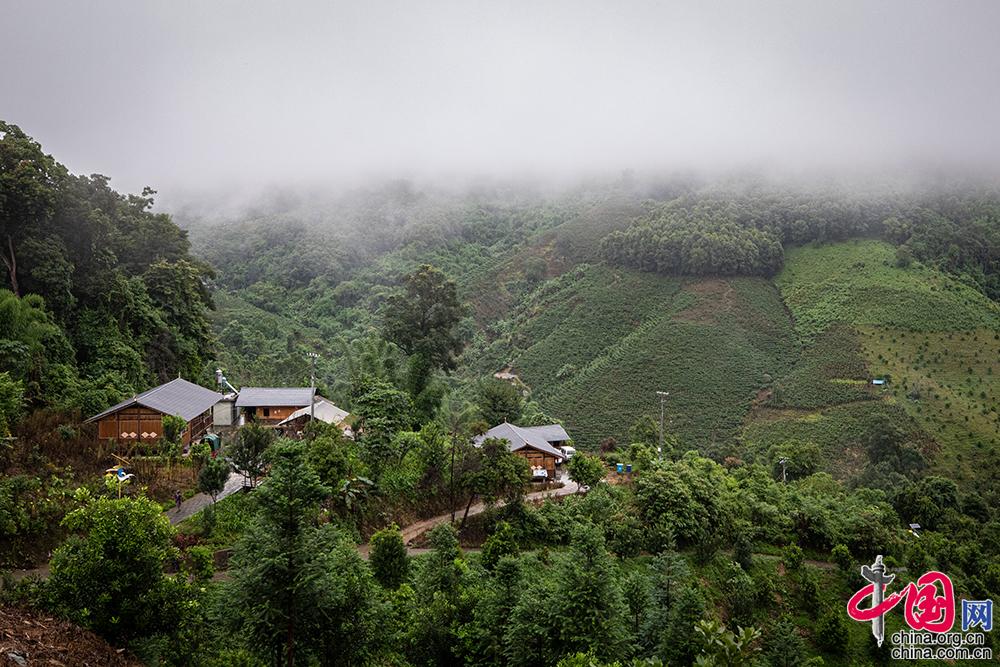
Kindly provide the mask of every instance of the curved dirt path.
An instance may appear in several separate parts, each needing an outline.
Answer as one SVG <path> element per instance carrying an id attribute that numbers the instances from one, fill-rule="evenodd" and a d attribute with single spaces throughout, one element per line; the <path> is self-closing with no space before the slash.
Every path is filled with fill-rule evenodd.
<path id="1" fill-rule="evenodd" d="M 400 533 L 410 555 L 417 555 L 428 552 L 426 548 L 410 546 L 413 541 L 425 532 L 437 526 L 451 521 L 451 512 L 418 521 L 401 528 Z M 556 489 L 550 489 L 526 494 L 525 501 L 530 502 L 575 494 L 579 491 L 579 485 L 566 479 L 564 486 Z M 486 507 L 482 502 L 471 505 L 468 513 L 469 517 L 477 515 L 485 511 Z M 366 543 L 358 546 L 359 552 L 364 558 L 368 557 L 369 544 Z M 455 511 L 455 520 L 460 522 L 465 513 L 464 508 Z M 463 551 L 477 551 L 478 549 L 463 549 Z"/>
<path id="2" fill-rule="evenodd" d="M 426 531 L 438 525 L 451 521 L 451 512 L 413 523 L 401 529 L 403 540 L 407 545 Z M 580 486 L 567 480 L 563 487 L 526 494 L 525 501 L 530 502 L 569 495 L 577 493 Z M 471 505 L 467 516 L 475 516 L 485 511 L 486 507 L 482 502 Z M 455 512 L 456 521 L 460 521 L 465 512 L 463 508 Z"/>
<path id="3" fill-rule="evenodd" d="M 452 521 L 450 512 L 410 524 L 400 529 L 409 555 L 419 555 L 429 552 L 426 548 L 410 546 L 411 542 L 425 532 L 438 525 Z M 198 494 L 182 503 L 180 510 L 172 509 L 165 512 L 173 525 L 182 521 L 211 503 L 211 498 L 205 494 Z M 545 490 L 527 494 L 524 500 L 530 502 L 569 495 L 579 492 L 579 486 L 574 482 L 565 480 L 565 485 L 561 488 Z M 47 579 L 49 574 L 49 565 L 45 564 L 37 568 L 11 571 L 16 581 L 30 577 Z M 243 478 L 239 475 L 232 475 L 228 481 L 224 490 L 219 496 L 219 500 L 237 491 L 243 486 Z M 476 503 L 469 508 L 468 516 L 475 516 L 485 511 L 486 507 L 483 503 Z M 364 559 L 368 557 L 369 544 L 358 545 L 358 550 Z M 460 520 L 464 513 L 464 508 L 455 512 L 456 520 Z M 464 551 L 479 551 L 475 547 Z M 217 575 L 224 574 L 218 571 Z"/>
<path id="4" fill-rule="evenodd" d="M 182 502 L 180 508 L 172 508 L 164 512 L 172 524 L 176 524 L 192 516 L 212 503 L 212 498 L 208 494 L 198 493 L 187 500 Z M 244 486 L 245 480 L 241 474 L 231 473 L 222 491 L 216 499 L 220 500 L 240 490 Z"/>

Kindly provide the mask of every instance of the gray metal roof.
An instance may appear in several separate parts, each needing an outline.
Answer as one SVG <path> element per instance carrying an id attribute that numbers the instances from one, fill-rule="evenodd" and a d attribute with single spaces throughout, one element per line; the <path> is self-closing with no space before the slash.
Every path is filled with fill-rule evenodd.
<path id="1" fill-rule="evenodd" d="M 183 379 L 178 378 L 129 398 L 85 421 L 90 422 L 98 420 L 121 409 L 135 405 L 140 405 L 165 414 L 179 416 L 188 421 L 207 411 L 223 398 L 222 394 L 200 386 Z"/>
<path id="2" fill-rule="evenodd" d="M 324 397 L 317 396 L 315 402 L 314 414 L 315 418 L 326 423 L 336 425 L 342 422 L 349 416 L 348 412 L 340 408 Z M 278 424 L 280 426 L 287 423 L 304 416 L 309 416 L 311 413 L 311 406 L 306 406 L 294 412 Z"/>
<path id="3" fill-rule="evenodd" d="M 245 387 L 240 390 L 236 403 L 236 407 L 302 407 L 310 405 L 316 389 L 307 387 L 277 388 Z"/>
<path id="4" fill-rule="evenodd" d="M 564 453 L 554 447 L 536 432 L 532 432 L 531 427 L 519 427 L 509 423 L 505 422 L 492 428 L 484 434 L 476 437 L 473 441 L 476 446 L 480 446 L 485 440 L 493 438 L 507 440 L 510 451 L 517 451 L 525 447 L 529 447 L 561 459 L 565 458 Z"/>
<path id="5" fill-rule="evenodd" d="M 551 424 L 549 425 L 525 427 L 517 427 L 522 430 L 537 435 L 549 443 L 569 441 L 570 437 L 561 424 Z"/>

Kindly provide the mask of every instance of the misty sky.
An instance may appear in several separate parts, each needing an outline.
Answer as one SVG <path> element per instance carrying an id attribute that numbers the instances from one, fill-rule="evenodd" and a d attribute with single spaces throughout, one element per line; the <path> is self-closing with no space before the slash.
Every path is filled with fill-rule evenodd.
<path id="1" fill-rule="evenodd" d="M 1000 164 L 1000 1 L 734 2 L 470 2 L 333 2 L 141 1 L 56 2 L 3 0 L 0 4 L 0 117 L 20 125 L 74 172 L 109 174 L 119 189 L 136 190 L 147 184 L 164 191 L 272 183 L 320 183 L 374 176 L 433 174 L 571 173 L 575 171 L 746 165 L 880 165 L 912 160 Z"/>

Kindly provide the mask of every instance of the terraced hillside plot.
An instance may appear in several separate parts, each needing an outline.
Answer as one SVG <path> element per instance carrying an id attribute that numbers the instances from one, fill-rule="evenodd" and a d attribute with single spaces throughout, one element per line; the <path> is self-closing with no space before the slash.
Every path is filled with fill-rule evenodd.
<path id="1" fill-rule="evenodd" d="M 765 408 L 755 411 L 743 433 L 748 450 L 758 455 L 783 438 L 819 443 L 830 462 L 830 471 L 849 476 L 858 462 L 854 453 L 861 428 L 876 428 L 864 415 L 891 414 L 894 423 L 925 453 L 930 469 L 968 483 L 992 478 L 1000 468 L 1000 420 L 995 409 L 1000 390 L 995 374 L 1000 373 L 1000 317 L 997 306 L 978 291 L 934 269 L 919 265 L 896 267 L 893 247 L 881 242 L 867 240 L 798 248 L 788 252 L 785 270 L 775 279 L 795 320 L 805 350 L 792 373 L 776 382 L 775 395 Z M 887 379 L 885 387 L 871 386 L 871 378 Z M 804 411 L 776 410 L 772 408 L 800 408 Z"/>
<path id="2" fill-rule="evenodd" d="M 533 390 L 536 397 L 542 398 L 553 393 L 559 385 L 581 370 L 646 321 L 657 319 L 674 307 L 674 297 L 682 284 L 679 280 L 635 272 L 616 270 L 603 266 L 583 266 L 547 284 L 518 309 L 507 326 L 509 338 L 504 342 L 506 357 L 499 361 L 500 366 L 512 362 L 515 369 Z"/>
<path id="3" fill-rule="evenodd" d="M 907 441 L 919 444 L 923 449 L 928 443 L 919 428 L 901 407 L 890 401 L 864 401 L 815 410 L 783 410 L 767 409 L 755 412 L 743 430 L 741 437 L 746 457 L 769 466 L 773 464 L 767 457 L 772 448 L 793 443 L 810 443 L 819 447 L 821 454 L 821 469 L 838 479 L 846 480 L 859 476 L 870 462 L 864 445 L 872 433 L 890 423 L 904 433 Z"/>
<path id="4" fill-rule="evenodd" d="M 769 406 L 812 409 L 877 398 L 880 394 L 869 382 L 870 374 L 858 332 L 850 325 L 834 324 L 808 344 L 790 373 L 776 381 Z"/>
<path id="5" fill-rule="evenodd" d="M 600 349 L 587 330 L 600 337 L 600 327 L 578 328 L 568 336 L 560 328 L 567 327 L 567 320 L 553 322 L 550 335 L 530 347 L 514 364 L 531 387 L 550 380 L 552 367 L 573 359 L 588 362 L 539 394 L 544 409 L 566 421 L 576 439 L 585 447 L 594 447 L 608 435 L 623 440 L 630 425 L 641 415 L 659 416 L 658 390 L 670 391 L 668 410 L 670 431 L 679 437 L 683 446 L 708 451 L 730 451 L 750 403 L 769 377 L 786 373 L 795 355 L 794 336 L 789 319 L 773 286 L 765 280 L 743 278 L 726 280 L 689 281 L 657 310 L 644 309 L 654 316 L 627 327 L 621 334 L 602 339 Z M 648 285 L 664 279 L 644 274 L 631 274 Z M 564 353 L 574 345 L 579 349 L 592 345 L 585 353 Z M 639 307 L 638 290 L 623 292 L 637 297 L 629 300 Z"/>
<path id="6" fill-rule="evenodd" d="M 936 270 L 916 264 L 906 268 L 895 267 L 895 249 L 887 243 L 869 240 L 857 240 L 849 242 L 793 248 L 786 251 L 786 265 L 775 281 L 794 316 L 797 330 L 803 339 L 811 339 L 836 322 L 919 331 L 946 331 L 969 330 L 981 327 L 994 328 L 1000 326 L 1000 308 L 980 292 Z"/>
<path id="7" fill-rule="evenodd" d="M 916 333 L 898 330 L 866 328 L 863 345 L 873 369 L 881 369 L 892 379 L 887 389 L 893 397 L 922 428 L 943 446 L 931 465 L 936 472 L 954 477 L 958 482 L 991 479 L 1000 471 L 1000 417 L 998 403 L 1000 396 L 1000 334 L 993 329 L 980 329 L 968 332 Z"/>

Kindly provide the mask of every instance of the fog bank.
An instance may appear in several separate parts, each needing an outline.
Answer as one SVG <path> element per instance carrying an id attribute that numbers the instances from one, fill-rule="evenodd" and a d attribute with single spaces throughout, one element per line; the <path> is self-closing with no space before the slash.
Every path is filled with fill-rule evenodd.
<path id="1" fill-rule="evenodd" d="M 1000 4 L 987 0 L 956 3 L 903 0 L 872 2 L 422 2 L 152 2 L 124 0 L 98 3 L 54 2 L 6 3 L 0 23 L 0 117 L 18 124 L 76 172 L 109 174 L 118 188 L 134 191 L 149 183 L 167 197 L 215 188 L 339 184 L 349 187 L 372 178 L 471 178 L 490 175 L 549 178 L 639 170 L 766 168 L 793 172 L 803 169 L 877 170 L 911 164 L 993 171 L 1000 163 L 1000 134 L 994 124 L 1000 104 Z"/>

